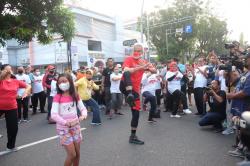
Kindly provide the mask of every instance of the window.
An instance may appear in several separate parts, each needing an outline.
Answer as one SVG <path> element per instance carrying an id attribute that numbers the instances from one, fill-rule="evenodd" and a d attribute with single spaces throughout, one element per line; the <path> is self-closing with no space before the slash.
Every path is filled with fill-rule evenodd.
<path id="1" fill-rule="evenodd" d="M 91 51 L 102 51 L 101 42 L 102 41 L 98 41 L 88 40 L 88 50 Z"/>

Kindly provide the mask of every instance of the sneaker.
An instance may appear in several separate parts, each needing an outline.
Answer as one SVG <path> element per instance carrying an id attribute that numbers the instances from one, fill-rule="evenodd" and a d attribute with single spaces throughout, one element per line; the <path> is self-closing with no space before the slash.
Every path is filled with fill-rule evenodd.
<path id="1" fill-rule="evenodd" d="M 125 115 L 123 113 L 119 112 L 115 112 L 116 115 Z"/>
<path id="2" fill-rule="evenodd" d="M 185 109 L 182 111 L 186 114 L 192 114 L 192 113 L 189 109 Z"/>
<path id="3" fill-rule="evenodd" d="M 230 151 L 228 153 L 229 155 L 235 157 L 245 158 L 245 156 L 243 152 L 243 151 L 238 148 L 234 149 L 236 150 Z"/>
<path id="4" fill-rule="evenodd" d="M 126 99 L 126 100 L 130 107 L 134 107 L 135 106 L 134 99 L 134 95 L 130 93 L 130 95 L 129 93 Z"/>
<path id="5" fill-rule="evenodd" d="M 179 115 L 170 115 L 171 118 L 181 118 L 181 116 Z"/>
<path id="6" fill-rule="evenodd" d="M 144 141 L 139 140 L 137 136 L 130 136 L 129 141 L 129 143 L 134 144 L 140 145 L 144 145 Z"/>
<path id="7" fill-rule="evenodd" d="M 22 121 L 20 118 L 18 121 L 18 123 L 19 125 Z"/>
<path id="8" fill-rule="evenodd" d="M 31 122 L 31 120 L 29 119 L 24 119 L 23 122 L 26 123 Z"/>
<path id="9" fill-rule="evenodd" d="M 0 138 L 2 138 L 4 136 L 0 134 Z"/>
<path id="10" fill-rule="evenodd" d="M 6 148 L 6 151 L 7 153 L 19 151 L 18 150 L 17 148 L 11 148 L 13 149 Z"/>
<path id="11" fill-rule="evenodd" d="M 151 123 L 158 122 L 153 119 L 148 119 L 148 122 Z"/>
<path id="12" fill-rule="evenodd" d="M 91 125 L 95 125 L 96 126 L 101 125 L 101 123 L 97 123 L 91 122 Z"/>
<path id="13" fill-rule="evenodd" d="M 198 116 L 202 115 L 202 114 L 197 112 L 197 113 L 194 114 Z"/>
<path id="14" fill-rule="evenodd" d="M 228 128 L 221 133 L 224 135 L 229 135 L 234 133 L 234 132 L 233 128 Z"/>

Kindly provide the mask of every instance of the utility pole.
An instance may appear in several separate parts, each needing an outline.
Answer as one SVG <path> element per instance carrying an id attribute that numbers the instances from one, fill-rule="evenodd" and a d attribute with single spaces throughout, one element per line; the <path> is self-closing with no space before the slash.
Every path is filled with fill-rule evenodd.
<path id="1" fill-rule="evenodd" d="M 148 52 L 147 59 L 150 63 L 150 39 L 149 26 L 149 18 L 147 14 L 147 38 Z"/>
<path id="2" fill-rule="evenodd" d="M 141 13 L 141 21 L 140 19 L 141 23 L 140 25 L 141 35 L 141 43 L 143 43 L 143 12 L 144 4 L 144 0 L 142 0 Z"/>
<path id="3" fill-rule="evenodd" d="M 71 70 L 72 70 L 72 60 L 71 56 L 72 58 L 71 51 L 71 40 L 67 42 L 67 55 L 68 69 Z"/>
<path id="4" fill-rule="evenodd" d="M 168 57 L 168 33 L 169 35 L 168 30 L 170 30 L 170 35 L 171 33 L 171 29 L 166 29 L 166 43 L 167 55 Z"/>

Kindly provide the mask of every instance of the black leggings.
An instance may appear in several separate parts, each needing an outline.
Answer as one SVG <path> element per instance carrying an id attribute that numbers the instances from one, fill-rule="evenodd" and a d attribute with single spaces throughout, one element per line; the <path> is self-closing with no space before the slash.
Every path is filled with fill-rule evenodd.
<path id="1" fill-rule="evenodd" d="M 0 110 L 0 114 L 5 114 L 5 118 L 7 130 L 7 135 L 8 139 L 7 148 L 11 149 L 16 147 L 15 146 L 16 138 L 18 130 L 18 123 L 17 110 Z"/>
<path id="2" fill-rule="evenodd" d="M 161 89 L 157 89 L 155 92 L 157 103 L 158 106 L 162 105 L 161 104 Z"/>
<path id="3" fill-rule="evenodd" d="M 139 111 L 137 110 L 132 110 L 134 109 L 131 110 L 132 114 L 131 127 L 133 128 L 137 128 L 138 127 L 139 119 Z"/>

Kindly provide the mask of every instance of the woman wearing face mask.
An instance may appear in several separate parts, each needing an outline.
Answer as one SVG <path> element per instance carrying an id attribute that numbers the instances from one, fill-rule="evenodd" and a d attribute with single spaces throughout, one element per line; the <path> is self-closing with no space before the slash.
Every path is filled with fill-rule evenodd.
<path id="1" fill-rule="evenodd" d="M 87 70 L 86 73 L 86 77 L 81 78 L 81 79 L 76 82 L 75 83 L 76 88 L 77 86 L 78 92 L 79 94 L 81 99 L 85 105 L 85 106 L 90 107 L 93 113 L 92 125 L 101 125 L 100 111 L 99 108 L 98 104 L 92 97 L 92 90 L 98 90 L 99 88 L 100 87 L 96 85 L 92 79 L 93 75 L 93 74 L 92 70 Z"/>
<path id="2" fill-rule="evenodd" d="M 33 93 L 31 100 L 32 102 L 33 114 L 36 114 L 37 110 L 38 100 L 39 98 L 40 108 L 41 113 L 46 113 L 44 109 L 46 100 L 46 97 L 43 86 L 42 87 L 42 82 L 43 76 L 41 74 L 39 69 L 37 67 L 35 70 L 34 68 L 32 83 L 32 95 Z"/>
<path id="3" fill-rule="evenodd" d="M 1 67 L 0 78 L 0 114 L 5 114 L 5 116 L 7 131 L 8 136 L 7 151 L 11 152 L 12 151 L 16 151 L 15 144 L 18 128 L 17 104 L 16 100 L 17 92 L 19 88 L 23 88 L 25 89 L 23 94 L 21 98 L 22 99 L 26 98 L 30 92 L 31 88 L 30 85 L 26 84 L 22 81 L 17 80 L 12 78 L 12 71 L 11 66 L 6 64 Z"/>
<path id="4" fill-rule="evenodd" d="M 72 78 L 69 74 L 62 74 L 58 76 L 57 85 L 57 95 L 54 96 L 51 112 L 51 117 L 56 123 L 56 127 L 58 135 L 59 136 L 61 145 L 64 146 L 67 153 L 67 156 L 64 163 L 64 166 L 69 166 L 73 165 L 75 166 L 79 166 L 80 156 L 80 143 L 82 139 L 80 124 L 80 120 L 81 121 L 87 118 L 87 111 L 81 100 L 76 92 Z M 79 116 L 77 109 L 81 111 Z"/>
<path id="5" fill-rule="evenodd" d="M 18 109 L 18 123 L 25 122 L 29 122 L 30 120 L 28 119 L 29 99 L 30 99 L 29 96 L 22 98 L 22 97 L 25 92 L 25 88 L 19 88 L 18 91 L 17 99 Z M 31 83 L 30 77 L 24 73 L 24 68 L 22 67 L 18 67 L 17 72 L 19 74 L 16 74 L 16 79 L 22 81 L 28 85 L 32 84 Z M 22 115 L 23 112 L 23 120 L 21 119 Z"/>

